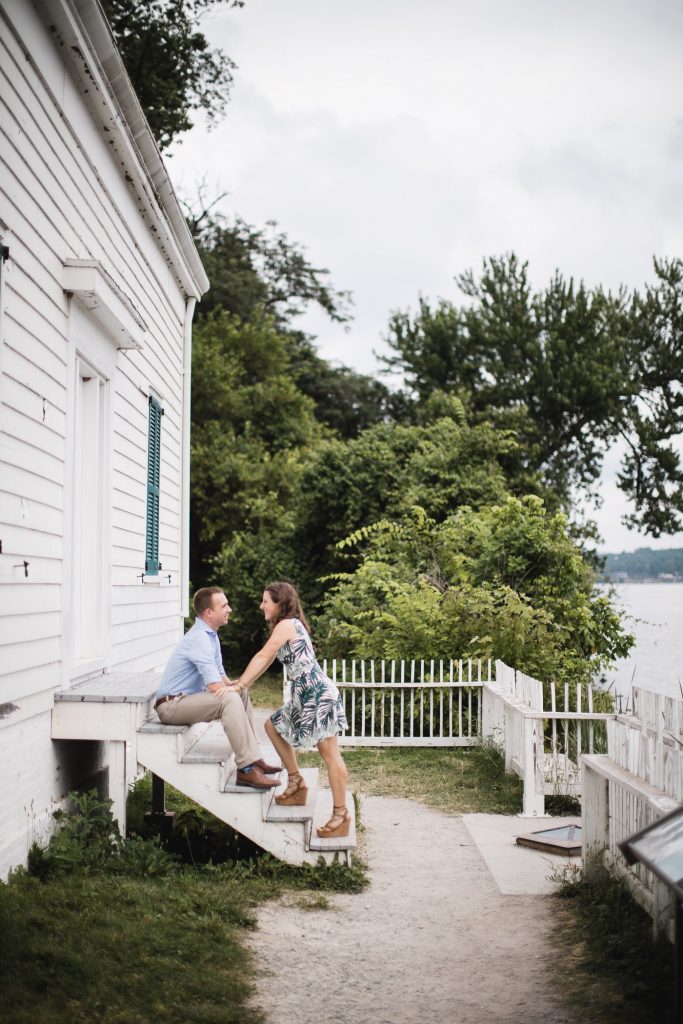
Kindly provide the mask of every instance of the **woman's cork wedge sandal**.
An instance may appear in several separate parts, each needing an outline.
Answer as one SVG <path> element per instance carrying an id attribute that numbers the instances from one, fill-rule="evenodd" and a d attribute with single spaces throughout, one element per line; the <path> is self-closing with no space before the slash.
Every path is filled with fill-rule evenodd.
<path id="1" fill-rule="evenodd" d="M 307 800 L 308 790 L 301 773 L 292 773 L 288 778 L 288 783 L 286 788 L 283 793 L 274 797 L 275 802 L 280 806 L 304 806 Z"/>
<path id="2" fill-rule="evenodd" d="M 344 805 L 340 806 L 334 805 L 332 817 L 327 823 L 316 830 L 318 838 L 340 838 L 348 836 L 350 828 L 350 816 L 347 807 Z"/>

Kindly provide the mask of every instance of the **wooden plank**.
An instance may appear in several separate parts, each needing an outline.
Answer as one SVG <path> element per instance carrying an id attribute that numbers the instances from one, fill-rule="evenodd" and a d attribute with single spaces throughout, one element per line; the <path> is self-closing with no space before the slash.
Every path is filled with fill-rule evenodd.
<path id="1" fill-rule="evenodd" d="M 39 532 L 60 537 L 63 531 L 63 514 L 60 510 L 44 504 L 38 500 L 33 500 L 0 490 L 0 523 L 16 524 L 27 530 Z"/>
<path id="2" fill-rule="evenodd" d="M 177 603 L 177 589 L 173 587 L 149 587 L 141 585 L 135 587 L 133 592 L 127 594 L 127 601 L 112 602 L 111 622 L 113 626 L 125 626 L 134 622 L 144 622 L 153 623 L 165 618 L 174 620 L 177 629 L 181 620 L 179 609 Z M 120 596 L 120 591 L 130 588 L 113 588 L 113 595 Z"/>
<path id="3" fill-rule="evenodd" d="M 59 610 L 27 614 L 7 614 L 3 607 L 3 613 L 0 617 L 0 645 L 8 645 L 14 643 L 23 643 L 32 645 L 35 641 L 61 637 L 61 614 Z"/>
<path id="4" fill-rule="evenodd" d="M 57 660 L 44 665 L 37 665 L 21 670 L 17 670 L 5 675 L 0 665 L 0 687 L 3 702 L 15 703 L 38 694 L 44 694 L 54 690 L 62 685 L 61 668 Z"/>
<path id="5" fill-rule="evenodd" d="M 26 449 L 51 458 L 53 465 L 63 466 L 65 454 L 65 424 L 60 413 L 60 421 L 54 427 L 40 421 L 38 411 L 34 403 L 42 407 L 36 396 L 31 395 L 31 403 L 26 405 L 24 410 L 20 409 L 21 400 L 16 391 L 16 384 L 4 377 L 3 384 L 3 432 L 14 437 L 25 445 Z M 36 415 L 31 414 L 31 408 Z"/>
<path id="6" fill-rule="evenodd" d="M 150 297 L 157 296 L 157 305 L 146 303 L 150 315 L 163 309 L 164 305 L 158 298 L 163 291 L 158 275 L 153 271 L 148 257 L 153 251 L 158 258 L 159 250 L 136 210 L 132 219 L 115 206 L 76 141 L 63 117 L 56 114 L 51 100 L 35 76 L 27 77 L 29 65 L 17 54 L 11 54 L 17 71 L 3 82 L 2 97 L 8 97 L 11 103 L 11 113 L 2 108 L 3 122 L 22 166 L 21 175 L 31 180 L 31 190 L 36 193 L 46 182 L 43 210 L 52 209 L 56 229 L 62 238 L 83 238 L 110 253 L 113 267 L 131 267 L 131 280 L 137 280 Z M 130 194 L 120 187 L 120 193 L 132 207 Z M 141 228 L 137 246 L 134 241 L 134 226 Z M 105 150 L 97 135 L 93 135 L 91 142 Z M 24 129 L 18 132 L 12 130 L 12 121 Z M 167 321 L 162 329 L 169 330 L 171 322 Z M 16 44 L 10 40 L 9 51 Z M 80 96 L 75 102 L 80 106 Z"/>
<path id="7" fill-rule="evenodd" d="M 55 702 L 64 701 L 69 702 L 124 703 L 147 703 L 158 690 L 161 678 L 161 672 L 110 672 L 85 681 L 55 694 Z"/>
<path id="8" fill-rule="evenodd" d="M 178 637 L 176 628 L 171 629 L 167 627 L 164 631 L 160 630 L 153 634 L 131 639 L 126 641 L 122 640 L 112 644 L 112 662 L 118 664 L 119 661 L 128 661 L 139 658 L 152 653 L 157 653 L 165 650 L 169 652 L 174 648 L 178 641 Z"/>
<path id="9" fill-rule="evenodd" d="M 58 381 L 60 372 L 66 380 L 68 347 L 66 316 L 59 317 L 55 324 L 46 317 L 44 307 L 37 307 L 31 303 L 31 296 L 7 285 L 5 293 L 5 306 L 3 310 L 3 325 L 5 333 L 5 342 L 21 352 L 27 344 L 34 345 L 42 354 L 41 360 Z"/>
<path id="10" fill-rule="evenodd" d="M 127 643 L 137 640 L 154 637 L 158 634 L 164 634 L 177 636 L 177 615 L 167 614 L 154 619 L 141 619 L 123 624 L 113 625 L 111 630 L 112 644 L 121 647 Z"/>
<path id="11" fill-rule="evenodd" d="M 27 466 L 14 465 L 4 462 L 2 469 L 1 489 L 3 493 L 13 497 L 22 498 L 30 502 L 38 502 L 46 507 L 61 512 L 63 505 L 63 487 L 61 483 L 54 483 L 38 476 Z"/>
<path id="12" fill-rule="evenodd" d="M 30 464 L 35 477 L 45 479 L 49 484 L 62 485 L 64 474 L 64 465 L 63 458 L 57 458 L 47 453 L 38 445 L 27 443 L 24 434 L 25 421 L 11 410 L 5 410 L 4 404 L 2 408 L 3 422 L 3 462 L 7 465 L 21 469 Z"/>
<path id="13" fill-rule="evenodd" d="M 61 584 L 43 585 L 36 585 L 29 580 L 18 585 L 9 584 L 0 577 L 0 607 L 4 616 L 11 607 L 12 614 L 21 615 L 34 614 L 38 615 L 59 612 L 61 608 Z"/>
<path id="14" fill-rule="evenodd" d="M 136 521 L 145 516 L 146 509 L 145 497 L 141 487 L 139 494 L 134 495 L 121 490 L 117 486 L 113 486 L 112 491 L 112 508 L 123 517 L 129 521 L 133 520 Z"/>
<path id="15" fill-rule="evenodd" d="M 0 581 L 3 585 L 15 587 L 19 589 L 38 587 L 63 583 L 63 565 L 61 559 L 54 559 L 32 556 L 29 562 L 28 570 L 24 571 L 22 558 L 13 561 L 11 556 L 1 555 L 0 560 Z"/>
<path id="16" fill-rule="evenodd" d="M 28 669 L 46 669 L 59 664 L 61 656 L 61 642 L 59 636 L 38 639 L 30 643 L 19 642 L 4 644 L 2 651 L 2 658 L 0 662 L 0 677 L 10 676 Z"/>
<path id="17" fill-rule="evenodd" d="M 121 536 L 127 535 L 136 538 L 136 544 L 139 544 L 140 537 L 145 538 L 145 513 L 144 504 L 140 503 L 141 506 L 135 514 L 121 509 L 115 505 L 112 506 L 112 513 L 111 524 L 113 529 L 120 531 Z"/>
<path id="18" fill-rule="evenodd" d="M 47 365 L 50 360 L 49 352 L 44 345 L 39 345 L 31 335 L 24 331 L 24 349 L 20 352 L 6 342 L 3 353 L 3 372 L 7 378 L 15 382 L 17 386 L 29 386 L 45 399 L 65 417 L 66 411 L 66 382 L 63 364 L 55 359 L 58 364 L 51 373 Z"/>
<path id="19" fill-rule="evenodd" d="M 140 618 L 151 620 L 161 614 L 175 617 L 178 640 L 182 635 L 182 616 L 180 612 L 180 599 L 178 585 L 149 586 L 136 582 L 121 586 L 112 586 L 112 623 L 122 624 L 126 621 Z"/>
<path id="20" fill-rule="evenodd" d="M 14 557 L 20 560 L 38 558 L 60 560 L 63 556 L 63 538 L 59 535 L 49 534 L 37 529 L 32 529 L 6 523 L 3 527 L 3 555 Z"/>
<path id="21" fill-rule="evenodd" d="M 480 745 L 479 737 L 460 737 L 446 738 L 436 737 L 432 738 L 428 737 L 422 738 L 418 736 L 411 737 L 407 736 L 399 737 L 362 737 L 345 734 L 339 736 L 339 745 L 347 747 L 436 747 L 441 748 L 464 747 L 471 747 Z"/>
<path id="22" fill-rule="evenodd" d="M 583 755 L 582 764 L 588 765 L 591 770 L 619 786 L 622 791 L 633 794 L 646 802 L 659 814 L 664 814 L 677 808 L 677 802 L 650 784 L 644 781 L 626 769 L 616 764 L 606 755 Z"/>

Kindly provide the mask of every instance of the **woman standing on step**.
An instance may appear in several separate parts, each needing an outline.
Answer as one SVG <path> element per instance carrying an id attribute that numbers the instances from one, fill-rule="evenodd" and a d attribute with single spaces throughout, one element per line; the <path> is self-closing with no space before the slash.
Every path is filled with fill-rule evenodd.
<path id="1" fill-rule="evenodd" d="M 237 684 L 239 690 L 249 687 L 266 671 L 277 657 L 285 666 L 289 690 L 284 704 L 265 724 L 266 732 L 287 770 L 288 784 L 282 795 L 275 795 L 275 802 L 285 806 L 302 806 L 306 804 L 307 788 L 298 766 L 295 748 L 316 746 L 326 765 L 333 798 L 333 815 L 325 825 L 316 830 L 321 839 L 348 836 L 351 819 L 346 804 L 347 770 L 339 749 L 337 737 L 347 726 L 342 699 L 336 686 L 323 672 L 316 659 L 309 633 L 309 627 L 296 589 L 288 582 L 274 582 L 266 587 L 260 607 L 270 628 L 270 639 L 252 659 Z"/>

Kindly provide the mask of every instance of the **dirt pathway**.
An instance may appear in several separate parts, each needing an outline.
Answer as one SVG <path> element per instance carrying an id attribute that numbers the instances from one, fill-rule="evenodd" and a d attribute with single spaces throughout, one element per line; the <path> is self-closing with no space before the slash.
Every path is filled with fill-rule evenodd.
<path id="1" fill-rule="evenodd" d="M 359 895 L 330 895 L 334 910 L 308 911 L 286 902 L 266 904 L 259 912 L 259 928 L 251 940 L 260 970 L 254 1002 L 273 1024 L 459 1024 L 574 1024 L 572 1017 L 555 1005 L 553 975 L 559 967 L 547 939 L 553 920 L 553 896 L 501 896 L 487 868 L 460 819 L 443 815 L 409 800 L 369 797 L 363 800 L 364 855 L 370 865 L 371 886 Z"/>

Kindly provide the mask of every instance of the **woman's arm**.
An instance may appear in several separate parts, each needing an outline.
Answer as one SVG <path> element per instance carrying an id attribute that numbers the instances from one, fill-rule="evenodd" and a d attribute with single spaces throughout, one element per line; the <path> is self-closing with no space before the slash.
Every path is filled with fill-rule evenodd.
<path id="1" fill-rule="evenodd" d="M 278 650 L 286 641 L 296 638 L 296 630 L 292 620 L 281 620 L 275 627 L 268 640 L 261 650 L 253 657 L 237 682 L 236 688 L 241 691 L 252 685 L 269 667 L 275 659 Z"/>

